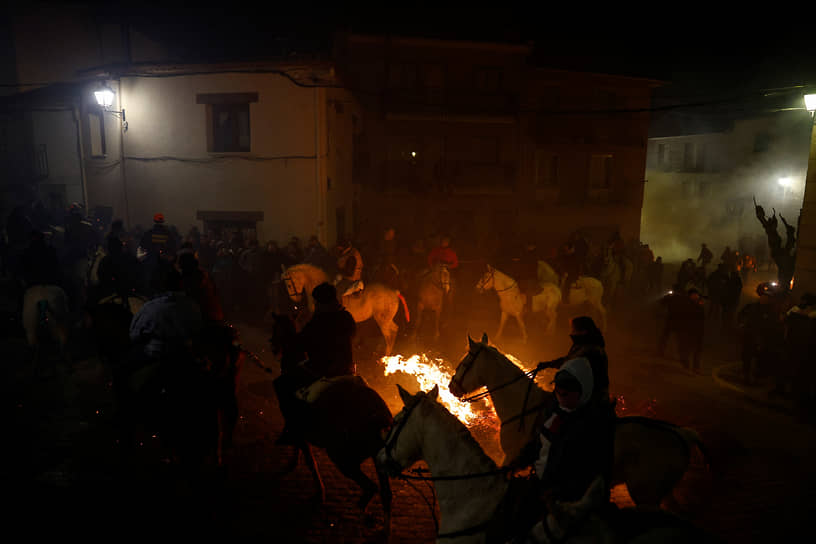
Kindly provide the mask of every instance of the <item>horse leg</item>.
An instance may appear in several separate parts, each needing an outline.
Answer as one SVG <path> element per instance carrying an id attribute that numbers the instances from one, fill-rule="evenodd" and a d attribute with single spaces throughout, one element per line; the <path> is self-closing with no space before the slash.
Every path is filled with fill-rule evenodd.
<path id="1" fill-rule="evenodd" d="M 414 327 L 412 335 L 412 339 L 416 339 L 419 333 L 420 328 L 422 320 L 422 315 L 424 311 L 425 307 L 423 303 L 420 300 L 417 304 L 416 317 L 416 322 L 414 323 Z"/>
<path id="2" fill-rule="evenodd" d="M 295 459 L 295 465 L 297 462 L 298 456 L 297 452 L 298 450 L 304 454 L 304 458 L 308 467 L 312 473 L 314 482 L 318 489 L 318 495 L 317 499 L 321 505 L 325 502 L 325 488 L 320 475 L 317 463 L 315 459 L 310 445 L 306 441 L 302 441 L 297 447 Z"/>
<path id="3" fill-rule="evenodd" d="M 384 512 L 384 530 L 386 541 L 390 535 L 392 503 L 392 492 L 390 484 L 390 478 L 387 471 L 384 467 L 378 466 L 375 459 L 375 466 L 379 483 L 380 496 Z"/>
<path id="4" fill-rule="evenodd" d="M 385 356 L 389 356 L 393 349 L 396 338 L 398 327 L 393 321 L 387 320 L 387 318 L 375 318 L 386 342 Z"/>
<path id="5" fill-rule="evenodd" d="M 338 451 L 329 449 L 327 452 L 330 458 L 335 464 L 342 474 L 352 480 L 360 486 L 363 492 L 357 504 L 360 509 L 364 510 L 379 489 L 375 483 L 363 473 L 360 467 L 359 461 L 348 458 L 345 454 Z"/>
<path id="6" fill-rule="evenodd" d="M 554 307 L 550 307 L 545 310 L 545 316 L 548 321 L 547 326 L 545 330 L 545 334 L 552 334 L 555 329 L 557 317 L 556 310 Z"/>
<path id="7" fill-rule="evenodd" d="M 520 313 L 514 316 L 519 325 L 519 326 L 521 330 L 523 341 L 523 343 L 527 344 L 528 338 L 527 331 L 524 323 L 522 315 Z"/>
<path id="8" fill-rule="evenodd" d="M 500 339 L 504 329 L 504 327 L 508 318 L 508 314 L 506 312 L 502 311 L 500 319 L 500 322 L 498 330 L 496 336 L 496 340 Z"/>

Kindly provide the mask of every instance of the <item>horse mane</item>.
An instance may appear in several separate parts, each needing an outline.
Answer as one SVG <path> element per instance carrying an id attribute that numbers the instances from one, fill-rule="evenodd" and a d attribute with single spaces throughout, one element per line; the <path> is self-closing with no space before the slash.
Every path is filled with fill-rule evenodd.
<path id="1" fill-rule="evenodd" d="M 467 426 L 445 408 L 445 406 L 435 401 L 429 402 L 435 411 L 439 413 L 441 421 L 451 428 L 449 435 L 454 435 L 460 439 L 468 449 L 473 450 L 479 459 L 480 463 L 486 463 L 491 470 L 497 468 L 495 461 L 486 454 L 483 448 L 473 436 Z"/>
<path id="2" fill-rule="evenodd" d="M 299 264 L 293 265 L 286 270 L 287 272 L 294 273 L 302 273 L 312 278 L 316 276 L 322 275 L 328 278 L 328 274 L 321 268 L 311 264 L 305 263 L 301 263 Z"/>
<path id="3" fill-rule="evenodd" d="M 503 358 L 507 360 L 515 366 L 524 373 L 528 372 L 528 370 L 515 360 L 514 361 L 515 357 L 511 358 L 500 350 L 495 346 L 487 344 L 483 344 L 484 348 L 485 348 Z"/>

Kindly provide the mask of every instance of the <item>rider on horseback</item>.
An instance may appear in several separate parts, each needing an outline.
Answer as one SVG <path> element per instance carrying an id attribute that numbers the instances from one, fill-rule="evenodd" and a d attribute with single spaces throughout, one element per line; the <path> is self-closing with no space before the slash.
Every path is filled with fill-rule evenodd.
<path id="1" fill-rule="evenodd" d="M 304 408 L 295 396 L 296 391 L 313 383 L 323 377 L 334 377 L 355 374 L 352 350 L 352 339 L 356 331 L 356 323 L 350 313 L 339 303 L 335 287 L 327 283 L 322 283 L 313 290 L 312 295 L 315 301 L 315 313 L 295 340 L 298 345 L 298 352 L 308 356 L 308 361 L 284 370 L 281 376 L 275 380 L 275 388 L 278 395 L 281 411 L 286 422 L 283 434 L 277 439 L 276 444 L 293 444 L 297 442 L 298 426 L 302 423 Z"/>
<path id="2" fill-rule="evenodd" d="M 605 341 L 602 334 L 590 316 L 580 316 L 572 319 L 570 337 L 574 343 L 566 355 L 551 361 L 539 363 L 537 369 L 542 370 L 550 368 L 561 369 L 565 362 L 575 358 L 583 357 L 588 360 L 592 368 L 594 382 L 593 387 L 593 401 L 610 402 L 609 393 L 608 359 L 605 349 Z"/>
<path id="3" fill-rule="evenodd" d="M 594 379 L 591 362 L 583 356 L 566 361 L 554 378 L 555 406 L 550 416 L 543 424 L 537 438 L 528 444 L 513 464 L 518 467 L 533 465 L 536 478 L 511 480 L 511 487 L 499 511 L 507 527 L 512 527 L 512 537 L 521 538 L 532 530 L 546 532 L 547 499 L 569 502 L 579 500 L 597 477 L 602 477 L 604 485 L 603 493 L 608 501 L 613 459 L 613 418 L 608 408 L 594 401 Z"/>

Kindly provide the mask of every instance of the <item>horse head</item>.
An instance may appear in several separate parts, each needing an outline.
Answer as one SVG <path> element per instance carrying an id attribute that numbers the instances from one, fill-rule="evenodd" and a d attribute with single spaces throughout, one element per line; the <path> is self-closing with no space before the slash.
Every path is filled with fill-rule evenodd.
<path id="1" fill-rule="evenodd" d="M 486 273 L 482 276 L 476 286 L 476 287 L 480 294 L 482 294 L 487 290 L 491 289 L 494 286 L 495 268 L 488 264 Z"/>
<path id="2" fill-rule="evenodd" d="M 480 342 L 475 342 L 468 334 L 468 352 L 459 363 L 453 376 L 450 381 L 448 388 L 451 393 L 458 398 L 474 391 L 485 385 L 480 367 L 477 363 L 489 347 L 487 334 L 484 333 Z"/>
<path id="3" fill-rule="evenodd" d="M 305 302 L 305 292 L 304 281 L 301 275 L 292 273 L 291 270 L 287 270 L 282 274 L 281 278 L 286 287 L 288 295 L 291 301 L 297 304 L 301 304 Z"/>
<path id="4" fill-rule="evenodd" d="M 394 417 L 392 426 L 385 439 L 385 446 L 376 456 L 377 465 L 385 468 L 393 476 L 399 475 L 403 470 L 422 458 L 421 439 L 424 418 L 416 416 L 422 411 L 422 404 L 427 403 L 436 403 L 439 390 L 437 385 L 427 393 L 420 391 L 416 395 L 412 395 L 399 385 L 396 385 L 405 407 Z"/>
<path id="5" fill-rule="evenodd" d="M 451 289 L 451 277 L 449 267 L 445 263 L 440 263 L 435 265 L 433 273 L 434 273 L 434 282 L 440 286 L 445 294 L 449 293 Z"/>
<path id="6" fill-rule="evenodd" d="M 586 533 L 596 536 L 606 535 L 610 533 L 610 528 L 605 525 L 593 524 L 592 515 L 599 512 L 605 501 L 604 486 L 603 478 L 599 476 L 590 485 L 580 500 L 573 502 L 563 502 L 554 500 L 548 495 L 544 495 L 544 501 L 547 507 L 547 515 L 546 522 L 552 535 L 562 542 L 568 534 Z"/>

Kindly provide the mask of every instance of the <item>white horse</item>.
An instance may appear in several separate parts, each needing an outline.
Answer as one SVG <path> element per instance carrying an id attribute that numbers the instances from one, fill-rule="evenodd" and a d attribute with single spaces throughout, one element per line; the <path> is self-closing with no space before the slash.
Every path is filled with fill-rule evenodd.
<path id="1" fill-rule="evenodd" d="M 571 305 L 578 305 L 586 303 L 596 310 L 601 320 L 600 329 L 605 332 L 607 324 L 607 311 L 604 306 L 602 301 L 604 292 L 603 284 L 598 280 L 589 276 L 580 276 L 570 287 L 569 293 L 566 304 Z"/>
<path id="2" fill-rule="evenodd" d="M 555 284 L 556 286 L 560 286 L 560 279 L 558 273 L 545 261 L 539 260 L 537 264 L 537 277 L 539 285 L 543 286 L 544 284 L 549 283 Z"/>
<path id="3" fill-rule="evenodd" d="M 488 345 L 488 340 L 485 334 L 479 343 L 469 338 L 469 350 L 458 366 L 449 384 L 449 391 L 459 398 L 486 386 L 501 424 L 500 443 L 505 455 L 505 464 L 513 461 L 527 444 L 534 439 L 544 421 L 549 416 L 546 412 L 553 393 L 541 389 L 518 367 L 494 347 Z M 669 495 L 688 469 L 692 447 L 696 444 L 703 452 L 700 437 L 694 430 L 644 417 L 623 417 L 616 420 L 612 484 L 626 483 L 631 499 L 640 506 L 658 507 L 663 499 Z"/>
<path id="4" fill-rule="evenodd" d="M 523 315 L 526 302 L 526 295 L 521 292 L 517 282 L 511 277 L 489 265 L 487 271 L 478 282 L 476 286 L 480 293 L 494 288 L 499 298 L 501 313 L 500 323 L 496 338 L 500 338 L 507 320 L 511 316 L 516 319 L 522 332 L 523 341 L 527 343 L 528 337 Z M 543 314 L 547 324 L 545 332 L 549 333 L 553 331 L 557 322 L 557 309 L 562 300 L 560 289 L 553 283 L 546 282 L 540 285 L 541 290 L 531 298 L 530 311 L 534 314 Z"/>
<path id="5" fill-rule="evenodd" d="M 385 446 L 377 455 L 377 465 L 387 467 L 394 477 L 419 460 L 427 462 L 433 480 L 441 515 L 436 542 L 486 543 L 490 534 L 493 538 L 506 535 L 523 520 L 507 519 L 497 520 L 495 516 L 509 488 L 507 476 L 483 450 L 464 424 L 437 402 L 438 385 L 427 393 L 422 392 L 412 395 L 398 385 L 399 392 L 405 407 L 394 419 L 394 424 L 385 440 Z M 616 530 L 635 528 L 638 543 L 675 542 L 679 544 L 701 544 L 701 532 L 687 525 L 683 526 L 686 532 L 680 532 L 676 527 L 679 523 L 654 523 L 651 516 L 647 521 L 653 522 L 643 531 L 637 531 L 640 513 L 628 508 L 629 516 L 619 516 L 626 525 L 613 524 L 598 514 L 604 504 L 603 481 L 598 477 L 579 501 L 566 503 L 546 501 L 546 520 L 534 525 L 525 542 L 548 543 L 546 544 L 613 543 L 621 542 L 624 536 Z"/>
<path id="6" fill-rule="evenodd" d="M 634 265 L 631 259 L 627 255 L 622 255 L 620 259 L 616 259 L 610 247 L 605 250 L 600 278 L 604 287 L 607 299 L 607 305 L 612 306 L 616 304 L 620 294 L 625 295 L 631 283 L 634 269 Z"/>
<path id="7" fill-rule="evenodd" d="M 496 338 L 500 339 L 508 317 L 512 316 L 518 322 L 522 335 L 524 344 L 528 339 L 527 330 L 522 316 L 527 297 L 520 290 L 517 282 L 512 278 L 488 264 L 487 271 L 475 286 L 481 294 L 490 289 L 494 289 L 498 295 L 501 312 L 500 322 Z"/>

